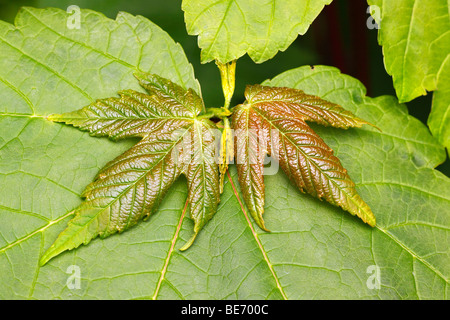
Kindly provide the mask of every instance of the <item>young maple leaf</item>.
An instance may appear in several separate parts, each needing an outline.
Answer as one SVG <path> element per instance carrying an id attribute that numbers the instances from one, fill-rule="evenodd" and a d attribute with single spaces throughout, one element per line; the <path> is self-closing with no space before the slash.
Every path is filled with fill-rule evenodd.
<path id="1" fill-rule="evenodd" d="M 124 231 L 155 211 L 158 205 L 174 181 L 182 174 L 186 175 L 188 187 L 188 202 L 190 206 L 190 216 L 194 221 L 194 235 L 182 249 L 187 249 L 191 244 L 200 230 L 216 211 L 220 200 L 217 165 L 214 158 L 214 124 L 208 120 L 196 118 L 203 108 L 203 101 L 192 89 L 186 90 L 170 81 L 155 75 L 136 74 L 141 86 L 147 90 L 148 94 L 130 90 L 120 92 L 120 98 L 102 99 L 78 111 L 47 117 L 52 121 L 66 123 L 87 131 L 94 136 L 107 136 L 115 140 L 120 138 L 135 137 L 143 138 L 136 145 L 106 165 L 81 195 L 86 199 L 79 207 L 74 210 L 75 216 L 40 260 L 41 265 L 62 252 L 88 243 L 97 236 L 104 238 L 115 233 Z M 191 141 L 188 147 L 186 141 Z"/>
<path id="2" fill-rule="evenodd" d="M 265 155 L 269 154 L 278 160 L 282 169 L 293 183 L 303 192 L 305 191 L 313 196 L 327 201 L 359 217 L 371 226 L 375 226 L 376 222 L 373 214 L 369 207 L 356 192 L 355 185 L 333 152 L 317 134 L 304 121 L 311 121 L 340 128 L 359 127 L 369 123 L 358 118 L 338 105 L 326 101 L 318 97 L 306 94 L 300 90 L 289 88 L 254 85 L 247 87 L 245 92 L 246 102 L 234 108 L 231 127 L 235 130 L 236 137 L 235 144 L 236 163 L 238 174 L 238 178 L 244 200 L 252 216 L 260 227 L 266 231 L 263 218 L 265 193 L 263 176 Z"/>
<path id="3" fill-rule="evenodd" d="M 194 221 L 194 235 L 181 250 L 189 248 L 199 232 L 215 213 L 220 199 L 219 167 L 215 157 L 215 124 L 199 115 L 204 108 L 203 101 L 192 89 L 186 90 L 168 80 L 155 75 L 141 73 L 136 75 L 142 87 L 147 90 L 148 94 L 131 90 L 119 91 L 120 98 L 102 99 L 78 111 L 47 117 L 52 121 L 66 123 L 87 131 L 94 136 L 107 136 L 114 140 L 130 137 L 142 138 L 137 144 L 105 166 L 81 195 L 86 199 L 74 212 L 75 216 L 40 260 L 41 265 L 62 252 L 88 243 L 97 236 L 104 238 L 117 232 L 122 232 L 153 213 L 174 181 L 182 174 L 187 177 L 190 216 Z M 239 182 L 249 211 L 262 229 L 266 230 L 262 216 L 264 211 L 264 155 L 270 154 L 278 159 L 283 170 L 300 189 L 338 206 L 358 216 L 365 222 L 374 227 L 375 219 L 370 209 L 356 192 L 354 184 L 332 151 L 304 121 L 312 121 L 341 128 L 359 127 L 367 123 L 337 105 L 295 89 L 255 86 L 248 86 L 245 93 L 247 102 L 234 108 L 231 127 L 238 133 L 235 145 Z"/>

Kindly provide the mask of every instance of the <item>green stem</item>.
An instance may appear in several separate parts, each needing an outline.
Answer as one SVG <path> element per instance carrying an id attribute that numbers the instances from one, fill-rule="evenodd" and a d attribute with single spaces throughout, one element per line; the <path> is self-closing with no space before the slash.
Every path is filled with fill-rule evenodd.
<path id="1" fill-rule="evenodd" d="M 228 117 L 230 114 L 231 116 L 231 111 L 222 107 L 220 108 L 208 108 L 207 111 L 209 112 L 200 115 L 196 118 L 198 119 L 202 119 L 206 118 L 208 119 L 214 117 L 222 119 Z"/>
<path id="2" fill-rule="evenodd" d="M 220 72 L 221 78 L 222 87 L 225 99 L 224 106 L 220 108 L 207 108 L 205 113 L 198 116 L 197 119 L 208 119 L 214 117 L 222 119 L 225 119 L 232 114 L 229 108 L 232 96 L 233 96 L 235 87 L 235 78 L 236 60 L 228 63 L 223 64 L 217 61 L 216 62 Z"/>
<path id="3" fill-rule="evenodd" d="M 231 62 L 223 64 L 217 61 L 216 62 L 220 72 L 221 78 L 222 87 L 224 95 L 225 100 L 223 108 L 227 110 L 229 109 L 230 102 L 232 97 L 234 93 L 235 85 L 235 78 L 236 60 L 231 61 Z"/>
<path id="4" fill-rule="evenodd" d="M 225 100 L 223 108 L 220 109 L 226 116 L 222 118 L 223 122 L 223 128 L 221 140 L 220 156 L 223 162 L 219 165 L 220 176 L 219 186 L 221 194 L 223 191 L 224 180 L 228 167 L 228 165 L 234 156 L 233 139 L 231 133 L 230 122 L 228 118 L 232 113 L 229 109 L 230 104 L 235 88 L 235 76 L 236 62 L 235 60 L 229 63 L 223 64 L 217 61 L 215 61 L 220 71 L 222 87 Z"/>

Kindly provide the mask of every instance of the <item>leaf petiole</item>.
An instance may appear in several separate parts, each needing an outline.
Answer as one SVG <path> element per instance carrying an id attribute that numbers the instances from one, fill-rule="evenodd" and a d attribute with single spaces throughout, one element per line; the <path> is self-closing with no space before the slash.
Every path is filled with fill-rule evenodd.
<path id="1" fill-rule="evenodd" d="M 232 97 L 234 93 L 235 85 L 235 79 L 236 59 L 228 63 L 222 64 L 216 60 L 216 64 L 218 67 L 220 72 L 221 78 L 222 87 L 224 95 L 225 100 L 224 105 L 224 109 L 228 110 Z"/>
<path id="2" fill-rule="evenodd" d="M 217 118 L 222 119 L 226 118 L 232 114 L 233 113 L 229 110 L 222 107 L 220 108 L 208 108 L 206 113 L 202 114 L 196 117 L 200 120 L 203 119 Z"/>

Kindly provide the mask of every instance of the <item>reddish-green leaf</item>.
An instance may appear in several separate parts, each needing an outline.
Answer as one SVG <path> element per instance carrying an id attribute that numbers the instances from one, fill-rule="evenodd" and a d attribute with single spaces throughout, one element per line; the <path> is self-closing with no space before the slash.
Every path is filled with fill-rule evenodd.
<path id="1" fill-rule="evenodd" d="M 142 87 L 146 89 L 149 94 L 142 93 L 132 90 L 126 90 L 119 92 L 121 98 L 113 98 L 101 99 L 90 105 L 80 110 L 59 115 L 51 115 L 47 119 L 73 125 L 89 132 L 94 136 L 108 136 L 114 140 L 133 136 L 142 137 L 148 135 L 154 130 L 158 130 L 162 127 L 181 127 L 192 120 L 203 108 L 203 103 L 200 97 L 191 89 L 187 91 L 175 84 L 156 75 L 136 74 Z"/>
<path id="2" fill-rule="evenodd" d="M 190 204 L 190 209 L 191 219 L 194 220 L 194 234 L 191 240 L 180 250 L 185 250 L 190 246 L 197 235 L 206 222 L 210 220 L 216 211 L 220 197 L 218 167 L 215 157 L 215 138 L 214 133 L 211 129 L 213 128 L 213 124 L 206 121 L 195 121 L 192 129 L 192 135 L 193 141 L 190 152 L 191 160 L 186 169 L 186 175 L 188 183 L 188 201 Z"/>
<path id="3" fill-rule="evenodd" d="M 78 111 L 49 117 L 51 120 L 71 124 L 98 136 L 106 135 L 114 139 L 135 136 L 143 138 L 140 142 L 104 167 L 93 183 L 88 186 L 83 194 L 85 201 L 74 210 L 75 216 L 55 242 L 41 258 L 41 265 L 62 252 L 88 243 L 97 236 L 104 238 L 117 232 L 121 232 L 134 225 L 155 211 L 159 203 L 175 180 L 183 173 L 188 179 L 190 214 L 195 223 L 193 237 L 184 248 L 190 245 L 200 230 L 216 211 L 219 200 L 217 166 L 214 161 L 214 141 L 213 124 L 206 120 L 196 120 L 203 107 L 202 99 L 192 90 L 185 90 L 168 80 L 152 75 L 138 74 L 138 79 L 149 94 L 145 94 L 131 90 L 123 91 L 120 98 L 103 99 Z"/>
<path id="4" fill-rule="evenodd" d="M 236 108 L 232 117 L 232 125 L 235 131 L 235 152 L 239 183 L 247 206 L 250 213 L 257 223 L 262 229 L 266 230 L 262 215 L 264 211 L 264 195 L 265 189 L 263 176 L 264 168 L 264 157 L 268 153 L 267 136 L 268 138 L 267 130 L 264 130 L 264 124 L 262 120 L 252 108 L 241 105 Z"/>
<path id="5" fill-rule="evenodd" d="M 368 206 L 356 192 L 355 186 L 347 172 L 333 152 L 317 134 L 304 121 L 314 121 L 324 125 L 330 125 L 341 128 L 359 127 L 368 122 L 357 118 L 340 106 L 307 94 L 300 90 L 285 88 L 278 88 L 256 85 L 247 87 L 246 92 L 247 103 L 237 106 L 233 116 L 232 127 L 239 132 L 237 140 L 243 141 L 242 143 L 236 142 L 235 147 L 239 180 L 244 199 L 253 217 L 261 228 L 265 228 L 262 217 L 264 209 L 263 157 L 260 156 L 261 152 L 270 154 L 279 161 L 281 168 L 302 192 L 306 192 L 317 198 L 325 200 L 359 217 L 365 222 L 372 226 L 376 224 L 374 215 Z M 240 154 L 248 161 L 239 162 Z M 252 158 L 248 156 L 253 153 L 258 156 Z M 253 137 L 256 131 L 258 138 Z"/>
<path id="6" fill-rule="evenodd" d="M 316 96 L 306 94 L 301 90 L 283 87 L 273 87 L 257 85 L 247 86 L 245 94 L 247 101 L 257 108 L 266 109 L 272 109 L 278 112 L 288 119 L 292 118 L 315 122 L 322 125 L 346 129 L 350 127 L 360 127 L 364 124 L 370 123 L 358 118 L 348 111 L 338 105 L 322 99 Z"/>

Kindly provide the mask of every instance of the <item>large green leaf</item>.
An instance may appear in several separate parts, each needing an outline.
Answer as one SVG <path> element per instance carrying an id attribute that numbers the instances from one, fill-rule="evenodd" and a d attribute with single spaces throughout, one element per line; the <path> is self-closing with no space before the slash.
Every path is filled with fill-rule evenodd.
<path id="1" fill-rule="evenodd" d="M 447 149 L 450 155 L 450 53 L 438 73 L 438 78 L 437 91 L 434 92 L 431 112 L 428 119 L 428 125 L 432 133 Z"/>
<path id="2" fill-rule="evenodd" d="M 277 52 L 286 50 L 299 34 L 304 34 L 325 5 L 331 3 L 332 0 L 323 0 L 309 1 L 305 0 L 263 1 L 241 0 L 183 0 L 182 7 L 185 13 L 185 21 L 189 35 L 199 35 L 198 43 L 201 50 L 201 61 L 205 63 L 215 59 L 222 63 L 228 62 L 237 59 L 246 53 L 257 63 L 263 62 L 273 57 Z"/>
<path id="3" fill-rule="evenodd" d="M 379 42 L 383 47 L 383 51 L 387 72 L 392 75 L 398 98 L 402 102 L 409 101 L 421 95 L 425 95 L 427 91 L 432 91 L 438 89 L 438 73 L 446 58 L 450 53 L 450 3 L 446 0 L 400 0 L 396 1 L 368 0 L 368 4 L 379 6 L 373 13 L 381 14 L 379 24 Z"/>
<path id="4" fill-rule="evenodd" d="M 446 147 L 450 149 L 450 133 L 448 129 L 450 121 L 450 91 L 449 87 L 450 69 L 450 3 L 446 0 L 406 0 L 396 1 L 368 0 L 369 4 L 376 6 L 373 10 L 374 16 L 381 14 L 379 24 L 379 42 L 383 47 L 386 70 L 393 77 L 394 85 L 399 100 L 405 102 L 413 99 L 430 91 L 436 90 L 433 97 L 432 111 L 428 120 L 428 124 L 433 135 Z"/>
<path id="5" fill-rule="evenodd" d="M 89 10 L 82 10 L 80 29 L 71 29 L 66 26 L 69 16 L 65 11 L 53 9 L 43 10 L 23 8 L 16 17 L 16 26 L 0 22 L 0 145 L 1 235 L 1 270 L 2 296 L 7 296 L 14 292 L 19 296 L 26 296 L 33 286 L 26 278 L 35 274 L 38 269 L 27 271 L 28 262 L 24 264 L 14 256 L 17 249 L 22 250 L 28 259 L 43 252 L 27 251 L 26 246 L 44 242 L 44 232 L 48 232 L 56 222 L 67 223 L 65 211 L 69 212 L 79 204 L 81 191 L 106 163 L 130 147 L 134 142 L 111 143 L 104 139 L 96 139 L 70 128 L 65 128 L 44 119 L 49 114 L 73 111 L 100 98 L 112 96 L 121 88 L 141 89 L 132 73 L 137 70 L 157 73 L 180 84 L 185 88 L 199 89 L 192 67 L 187 61 L 183 51 L 164 31 L 143 17 L 135 17 L 125 13 L 120 13 L 115 21 Z M 31 273 L 25 277 L 11 278 L 16 268 Z M 45 245 L 40 250 L 47 248 L 56 237 L 45 237 Z M 26 217 L 31 219 L 22 225 Z"/>
<path id="6" fill-rule="evenodd" d="M 297 297 L 311 297 L 318 295 L 331 298 L 338 294 L 330 283 L 340 283 L 347 289 L 340 288 L 339 297 L 351 297 L 355 295 L 355 287 L 348 278 L 368 279 L 357 272 L 358 266 L 373 264 L 381 269 L 381 290 L 366 291 L 367 295 L 374 295 L 380 298 L 431 298 L 446 299 L 449 293 L 450 253 L 448 246 L 450 226 L 450 180 L 432 167 L 445 160 L 445 153 L 418 120 L 408 116 L 405 105 L 398 105 L 392 97 L 386 96 L 373 99 L 364 96 L 365 90 L 355 79 L 339 74 L 337 69 L 326 67 L 303 67 L 285 73 L 266 83 L 275 86 L 290 86 L 335 102 L 381 128 L 382 133 L 370 128 L 353 129 L 343 132 L 317 127 L 316 131 L 334 149 L 356 184 L 358 191 L 371 208 L 377 218 L 377 225 L 372 231 L 349 224 L 337 216 L 324 223 L 321 209 L 309 207 L 305 204 L 281 200 L 283 194 L 290 194 L 291 186 L 282 188 L 285 183 L 279 176 L 268 178 L 267 185 L 271 185 L 270 178 L 276 181 L 271 183 L 276 188 L 281 189 L 269 204 L 278 211 L 272 215 L 278 215 L 281 208 L 286 210 L 285 220 L 295 220 L 300 222 L 294 228 L 284 227 L 279 234 L 278 243 L 288 243 L 289 247 L 301 247 L 296 253 L 297 259 L 288 261 L 285 255 L 278 255 L 288 282 L 307 277 L 320 279 L 317 287 L 310 285 L 307 291 L 299 291 Z M 288 209 L 301 206 L 309 208 L 302 210 L 302 215 L 296 215 Z M 270 249 L 277 245 L 264 234 L 264 239 L 271 242 Z M 299 235 L 300 226 L 311 233 Z M 266 210 L 266 220 L 270 219 L 271 212 Z M 286 223 L 277 219 L 276 226 Z M 358 296 L 365 296 L 360 289 Z M 304 219 L 323 223 L 307 222 Z"/>
<path id="7" fill-rule="evenodd" d="M 232 167 L 216 215 L 204 228 L 191 248 L 183 253 L 178 250 L 192 235 L 193 221 L 185 219 L 187 190 L 185 181 L 176 181 L 153 217 L 122 234 L 94 240 L 90 244 L 60 255 L 41 268 L 38 263 L 42 254 L 65 228 L 70 217 L 67 213 L 81 203 L 80 194 L 107 162 L 132 146 L 132 141 L 112 142 L 105 138 L 95 138 L 74 128 L 50 122 L 43 118 L 49 114 L 74 111 L 98 98 L 113 96 L 119 89 L 139 89 L 132 74 L 135 66 L 126 54 L 120 57 L 131 65 L 125 67 L 111 51 L 106 57 L 104 42 L 110 33 L 120 38 L 138 26 L 155 34 L 142 51 L 142 61 L 148 64 L 142 71 L 156 72 L 187 87 L 198 89 L 192 70 L 179 47 L 146 19 L 123 14 L 113 21 L 93 12 L 83 11 L 84 30 L 64 30 L 66 14 L 62 11 L 26 9 L 19 14 L 17 28 L 7 24 L 0 25 L 0 76 L 2 85 L 0 107 L 0 298 L 95 299 L 103 298 L 212 299 L 383 298 L 447 298 L 449 294 L 449 179 L 431 168 L 443 161 L 445 153 L 420 122 L 407 115 L 406 108 L 391 97 L 366 98 L 364 87 L 356 80 L 331 67 L 305 67 L 286 72 L 265 84 L 295 87 L 341 105 L 358 116 L 380 127 L 383 132 L 367 127 L 345 130 L 313 127 L 334 150 L 356 185 L 358 192 L 374 211 L 378 225 L 374 230 L 340 209 L 300 193 L 282 173 L 266 177 L 266 200 L 265 223 L 272 233 L 263 232 L 245 215 L 240 202 L 236 170 Z M 381 289 L 370 289 L 367 284 L 372 264 L 380 268 Z M 67 286 L 73 266 L 80 268 L 80 289 Z M 88 45 L 87 40 L 96 36 L 100 37 Z M 133 45 L 124 43 L 123 52 Z M 84 32 L 84 37 L 76 38 L 77 32 Z M 132 43 L 133 36 L 129 34 L 125 38 Z"/>

